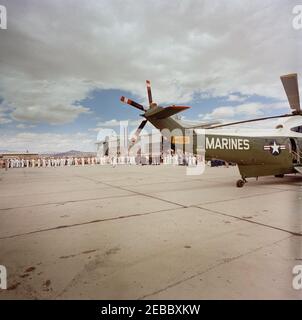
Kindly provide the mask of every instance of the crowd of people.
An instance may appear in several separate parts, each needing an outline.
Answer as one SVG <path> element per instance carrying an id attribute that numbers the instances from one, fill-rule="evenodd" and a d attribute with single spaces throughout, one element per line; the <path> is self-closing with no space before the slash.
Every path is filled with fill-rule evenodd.
<path id="1" fill-rule="evenodd" d="M 181 165 L 192 166 L 196 166 L 198 162 L 202 161 L 203 160 L 201 156 L 197 156 L 193 154 L 189 153 L 185 153 L 179 152 L 177 153 L 168 153 L 163 156 L 163 164 Z"/>
<path id="2" fill-rule="evenodd" d="M 53 167 L 78 166 L 92 165 L 110 165 L 114 167 L 118 165 L 158 165 L 162 164 L 167 165 L 176 165 L 195 166 L 200 161 L 202 161 L 201 157 L 198 157 L 192 154 L 179 152 L 175 153 L 171 152 L 165 154 L 152 156 L 150 155 L 136 155 L 138 156 L 130 155 L 103 156 L 89 157 L 74 157 L 56 158 L 52 157 L 46 158 L 45 157 L 28 159 L 16 158 L 5 159 L 2 166 L 6 168 L 23 168 L 36 167 L 40 168 Z"/>
<path id="3" fill-rule="evenodd" d="M 75 157 L 57 158 L 46 158 L 42 157 L 44 158 L 23 159 L 15 158 L 7 159 L 5 160 L 5 164 L 7 168 L 15 168 L 38 167 L 58 167 L 77 165 L 75 166 L 81 165 L 83 166 L 87 164 L 91 165 L 92 164 L 96 164 L 98 158 L 96 157 L 85 157 L 79 158 Z"/>

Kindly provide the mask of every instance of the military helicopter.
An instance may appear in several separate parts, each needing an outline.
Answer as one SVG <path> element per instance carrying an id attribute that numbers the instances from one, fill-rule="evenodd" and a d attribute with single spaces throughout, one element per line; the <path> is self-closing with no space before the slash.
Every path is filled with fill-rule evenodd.
<path id="1" fill-rule="evenodd" d="M 135 133 L 132 141 L 132 145 L 136 142 L 140 133 L 148 121 L 163 133 L 167 129 L 172 132 L 176 129 L 180 130 L 184 136 L 187 129 L 193 129 L 196 135 L 201 128 L 205 134 L 205 160 L 218 159 L 237 164 L 242 178 L 235 183 L 238 188 L 243 187 L 247 181 L 247 178 L 266 176 L 284 177 L 285 174 L 302 173 L 302 112 L 300 107 L 300 103 L 297 74 L 288 74 L 280 77 L 282 83 L 291 109 L 292 113 L 221 124 L 216 122 L 193 125 L 177 118 L 175 115 L 189 108 L 188 106 L 173 106 L 162 107 L 153 102 L 150 81 L 146 80 L 149 105 L 149 109 L 132 100 L 121 96 L 121 101 L 134 107 L 144 112 L 140 115 L 145 118 L 141 123 Z M 279 124 L 275 127 L 264 130 L 254 130 L 248 131 L 243 128 L 224 128 L 240 124 L 281 118 L 285 118 L 282 124 Z M 198 144 L 192 149 L 197 153 Z M 185 139 L 183 143 L 187 143 Z"/>

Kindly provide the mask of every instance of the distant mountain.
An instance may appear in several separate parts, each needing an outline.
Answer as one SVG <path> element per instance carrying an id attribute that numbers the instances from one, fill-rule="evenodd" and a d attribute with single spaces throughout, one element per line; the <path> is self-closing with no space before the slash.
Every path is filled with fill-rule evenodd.
<path id="1" fill-rule="evenodd" d="M 69 151 L 57 153 L 54 153 L 45 155 L 45 156 L 62 157 L 86 157 L 90 156 L 91 157 L 96 156 L 96 152 L 86 152 L 74 150 L 71 150 Z"/>
<path id="2" fill-rule="evenodd" d="M 1 149 L 0 149 L 0 153 L 12 153 L 16 151 L 7 150 Z"/>
<path id="3" fill-rule="evenodd" d="M 45 157 L 92 157 L 96 156 L 96 152 L 86 152 L 75 150 L 69 150 L 71 151 L 61 152 L 54 152 L 42 153 L 38 153 L 40 156 Z M 3 149 L 0 149 L 0 154 L 11 153 L 27 153 L 24 151 L 15 151 Z"/>

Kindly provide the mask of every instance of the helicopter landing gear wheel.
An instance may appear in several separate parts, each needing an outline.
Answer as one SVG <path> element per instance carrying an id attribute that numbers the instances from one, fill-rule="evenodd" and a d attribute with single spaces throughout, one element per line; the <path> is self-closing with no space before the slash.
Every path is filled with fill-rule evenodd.
<path id="1" fill-rule="evenodd" d="M 284 174 L 279 174 L 274 176 L 277 178 L 284 178 Z"/>
<path id="2" fill-rule="evenodd" d="M 236 182 L 236 186 L 239 188 L 241 188 L 245 185 L 246 181 L 242 179 L 240 179 Z"/>

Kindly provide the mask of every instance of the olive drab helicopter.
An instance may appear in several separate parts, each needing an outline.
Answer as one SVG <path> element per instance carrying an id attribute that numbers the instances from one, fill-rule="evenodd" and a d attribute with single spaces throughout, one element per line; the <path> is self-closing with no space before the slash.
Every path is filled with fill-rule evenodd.
<path id="1" fill-rule="evenodd" d="M 247 178 L 255 177 L 268 176 L 282 177 L 286 174 L 302 173 L 302 112 L 300 106 L 299 92 L 297 74 L 290 74 L 280 76 L 292 113 L 279 115 L 221 124 L 213 122 L 211 123 L 203 123 L 193 126 L 187 122 L 179 119 L 174 115 L 189 108 L 188 106 L 173 106 L 162 107 L 153 102 L 150 81 L 146 80 L 149 105 L 147 109 L 141 104 L 121 96 L 121 101 L 134 107 L 143 112 L 141 116 L 146 119 L 142 121 L 135 133 L 131 145 L 135 144 L 142 130 L 148 121 L 163 133 L 165 128 L 172 131 L 179 128 L 184 135 L 186 129 L 193 129 L 196 135 L 201 128 L 205 134 L 205 160 L 218 159 L 237 164 L 242 178 L 236 182 L 237 187 L 243 187 L 247 181 Z M 246 123 L 262 121 L 269 119 L 280 119 L 284 117 L 283 122 L 274 127 L 261 130 L 261 129 L 248 130 L 239 127 L 233 128 L 230 126 Z M 195 154 L 198 147 L 196 145 L 193 149 Z"/>

